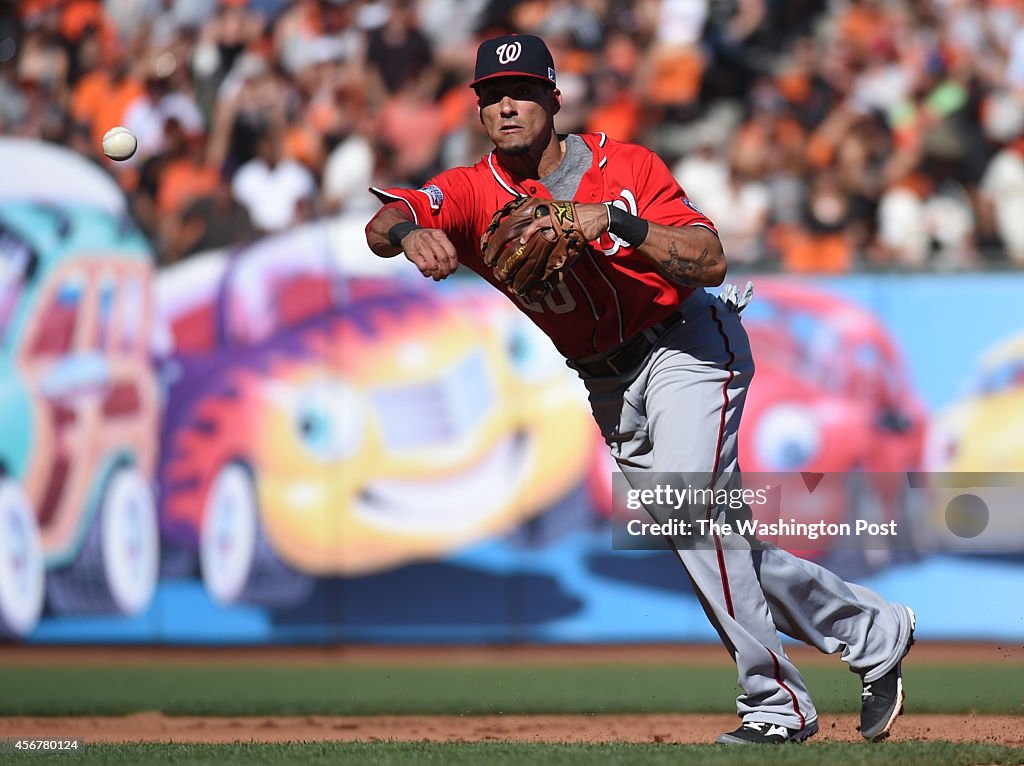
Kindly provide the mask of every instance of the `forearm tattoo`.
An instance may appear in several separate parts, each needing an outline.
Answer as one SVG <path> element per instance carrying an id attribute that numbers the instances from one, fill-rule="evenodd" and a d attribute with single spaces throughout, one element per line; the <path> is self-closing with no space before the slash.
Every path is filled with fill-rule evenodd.
<path id="1" fill-rule="evenodd" d="M 697 257 L 690 259 L 681 256 L 675 242 L 670 240 L 667 248 L 668 259 L 662 263 L 664 270 L 673 280 L 683 284 L 694 285 L 701 284 L 701 277 L 714 262 L 709 251 L 706 247 Z"/>

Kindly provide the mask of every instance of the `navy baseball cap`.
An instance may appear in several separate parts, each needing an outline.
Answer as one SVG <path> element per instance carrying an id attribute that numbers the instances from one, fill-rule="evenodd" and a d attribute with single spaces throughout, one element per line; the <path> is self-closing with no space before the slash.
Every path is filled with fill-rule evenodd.
<path id="1" fill-rule="evenodd" d="M 552 86 L 555 86 L 555 70 L 551 53 L 542 39 L 532 35 L 505 35 L 486 40 L 480 44 L 477 53 L 474 79 L 469 86 L 474 88 L 482 81 L 498 77 L 511 76 L 530 77 L 543 80 Z"/>

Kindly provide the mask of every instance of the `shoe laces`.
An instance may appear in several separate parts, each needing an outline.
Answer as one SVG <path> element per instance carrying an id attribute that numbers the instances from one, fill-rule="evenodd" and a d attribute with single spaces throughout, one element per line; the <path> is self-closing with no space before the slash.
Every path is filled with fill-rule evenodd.
<path id="1" fill-rule="evenodd" d="M 766 724 L 762 722 L 746 722 L 743 724 L 743 728 L 751 729 L 760 733 L 763 733 L 763 728 Z"/>
<path id="2" fill-rule="evenodd" d="M 863 689 L 862 694 L 862 700 L 873 696 L 871 689 L 871 684 L 866 684 Z"/>

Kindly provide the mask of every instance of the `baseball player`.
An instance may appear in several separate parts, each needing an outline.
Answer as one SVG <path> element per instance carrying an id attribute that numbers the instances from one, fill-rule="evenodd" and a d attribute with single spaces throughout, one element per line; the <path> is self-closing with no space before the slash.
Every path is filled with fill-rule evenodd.
<path id="1" fill-rule="evenodd" d="M 485 40 L 478 48 L 473 86 L 478 97 L 479 118 L 495 148 L 475 165 L 445 170 L 420 189 L 371 189 L 385 204 L 366 226 L 367 244 L 381 258 L 402 253 L 425 277 L 442 281 L 462 263 L 503 292 L 549 336 L 587 387 L 593 413 L 616 462 L 633 487 L 645 486 L 664 477 L 703 477 L 716 487 L 738 483 L 737 436 L 744 399 L 755 368 L 739 313 L 744 300 L 713 298 L 704 288 L 722 284 L 727 263 L 713 223 L 691 204 L 664 164 L 652 151 L 598 134 L 558 135 L 553 124 L 561 103 L 552 56 L 540 37 L 512 35 Z M 872 742 L 885 737 L 903 706 L 901 662 L 913 642 L 914 612 L 809 562 L 767 544 L 754 545 L 740 535 L 712 535 L 700 544 L 674 546 L 707 615 L 737 665 L 742 694 L 736 699 L 741 726 L 716 738 L 720 744 L 772 744 L 803 741 L 818 731 L 817 713 L 802 676 L 784 651 L 778 630 L 829 653 L 838 653 L 863 680 L 861 734 Z M 708 508 L 699 510 L 712 519 L 726 512 Z"/>

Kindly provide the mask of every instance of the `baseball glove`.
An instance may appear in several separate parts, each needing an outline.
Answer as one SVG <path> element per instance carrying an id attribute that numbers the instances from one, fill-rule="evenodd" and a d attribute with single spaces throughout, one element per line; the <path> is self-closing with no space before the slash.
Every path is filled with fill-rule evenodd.
<path id="1" fill-rule="evenodd" d="M 555 201 L 519 196 L 494 213 L 491 221 L 480 242 L 484 263 L 491 268 L 496 279 L 506 284 L 511 292 L 532 301 L 543 297 L 562 279 L 563 273 L 588 247 L 581 232 L 575 206 L 571 201 Z M 534 220 L 544 221 L 543 227 L 525 243 L 518 242 L 521 236 Z"/>

